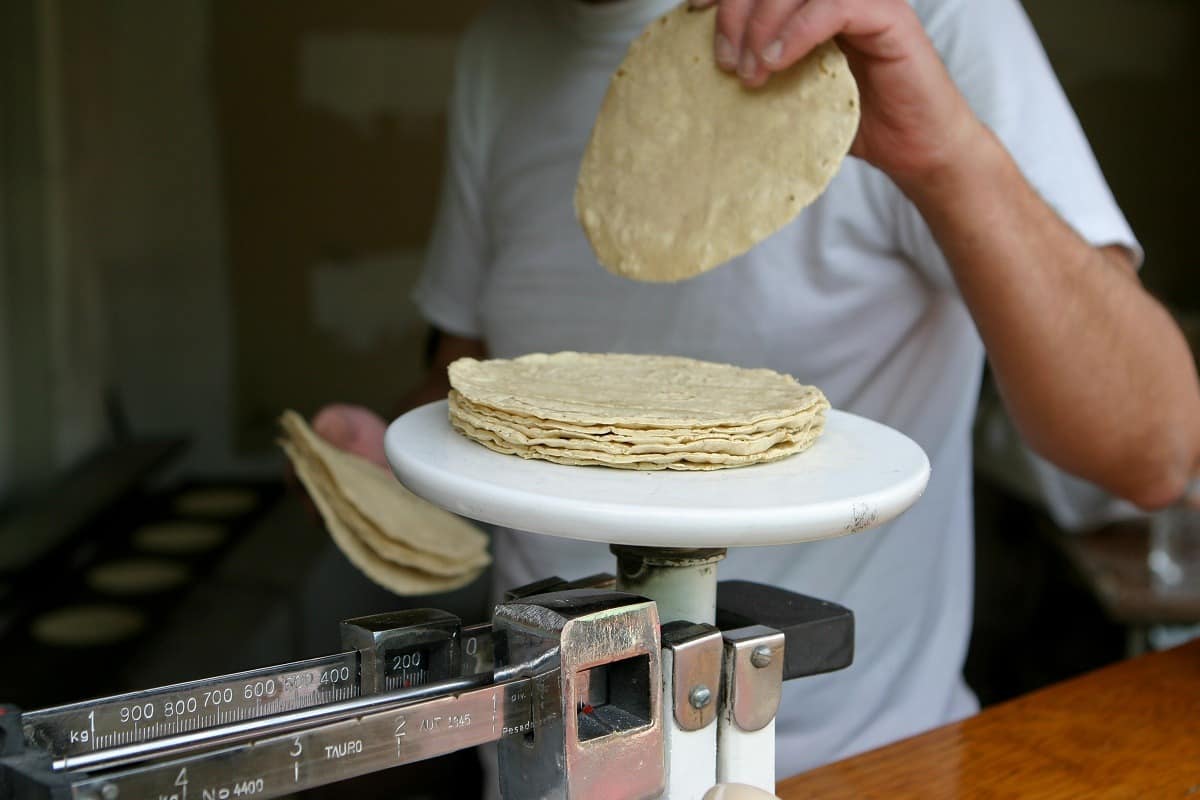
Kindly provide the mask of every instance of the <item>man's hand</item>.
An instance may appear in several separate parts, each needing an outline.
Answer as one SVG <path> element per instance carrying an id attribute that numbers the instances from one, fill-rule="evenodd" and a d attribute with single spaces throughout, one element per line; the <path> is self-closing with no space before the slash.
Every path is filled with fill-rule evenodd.
<path id="1" fill-rule="evenodd" d="M 312 418 L 311 426 L 315 433 L 338 449 L 358 455 L 384 469 L 388 469 L 383 444 L 383 437 L 386 425 L 383 419 L 365 407 L 343 404 L 332 404 L 324 407 Z M 296 491 L 311 519 L 318 525 L 323 524 L 320 513 L 296 473 L 289 458 L 285 468 L 285 482 L 289 489 Z"/>
<path id="2" fill-rule="evenodd" d="M 384 435 L 387 423 L 378 415 L 365 407 L 345 404 L 332 404 L 322 408 L 313 418 L 312 427 L 315 433 L 337 448 L 361 457 L 384 469 L 388 468 L 384 447 Z"/>
<path id="3" fill-rule="evenodd" d="M 834 37 L 846 56 L 859 86 L 862 104 L 860 128 L 850 152 L 887 173 L 902 189 L 967 155 L 986 132 L 951 79 L 918 18 L 905 0 L 690 0 L 693 9 L 717 5 L 715 53 L 717 63 L 727 71 L 736 72 L 747 87 L 758 87 L 766 83 L 772 73 L 787 69 L 820 44 Z"/>
<path id="4" fill-rule="evenodd" d="M 326 405 L 312 419 L 312 428 L 316 433 L 335 447 L 362 457 L 384 469 L 388 469 L 384 446 L 384 436 L 387 424 L 383 418 L 366 407 L 341 403 Z M 396 413 L 400 414 L 426 403 L 445 398 L 450 388 L 447 376 L 447 367 L 453 361 L 462 357 L 485 358 L 487 353 L 481 341 L 439 332 L 429 370 L 423 381 L 403 398 Z"/>
<path id="5" fill-rule="evenodd" d="M 830 38 L 837 38 L 857 79 L 862 101 L 862 122 L 851 152 L 887 173 L 920 212 L 950 264 L 957 284 L 982 338 L 1010 414 L 1031 446 L 1050 461 L 1146 508 L 1160 507 L 1174 500 L 1200 468 L 1200 386 L 1187 344 L 1165 310 L 1141 288 L 1127 253 L 1094 248 L 1060 218 L 1035 191 L 998 138 L 974 115 L 906 0 L 690 0 L 694 8 L 717 4 L 716 62 L 756 88 Z"/>

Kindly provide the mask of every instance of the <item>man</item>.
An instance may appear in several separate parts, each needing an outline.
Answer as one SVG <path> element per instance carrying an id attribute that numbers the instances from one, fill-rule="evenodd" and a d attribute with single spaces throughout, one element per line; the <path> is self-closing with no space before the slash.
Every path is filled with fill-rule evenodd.
<path id="1" fill-rule="evenodd" d="M 985 348 L 1012 418 L 1034 449 L 1058 465 L 1145 507 L 1162 506 L 1180 494 L 1200 455 L 1200 396 L 1190 354 L 1167 313 L 1141 289 L 1135 271 L 1142 254 L 1110 193 L 1017 0 L 802 0 L 722 0 L 718 13 L 714 57 L 752 91 L 826 39 L 836 36 L 860 85 L 863 119 L 849 158 L 824 195 L 790 225 L 732 263 L 680 285 L 640 285 L 612 276 L 597 265 L 572 214 L 571 199 L 580 157 L 610 74 L 640 28 L 672 5 L 674 0 L 510 0 L 495 3 L 463 39 L 451 116 L 449 161 L 438 220 L 416 302 L 442 335 L 431 377 L 416 401 L 445 395 L 444 365 L 459 355 L 508 357 L 534 351 L 576 350 L 669 353 L 784 371 L 824 389 L 834 406 L 887 423 L 914 438 L 932 458 L 933 476 L 921 503 L 883 530 L 793 547 L 731 550 L 720 571 L 838 601 L 855 611 L 859 629 L 855 664 L 846 671 L 787 684 L 777 725 L 781 777 L 969 714 L 977 705 L 960 677 L 971 617 L 972 555 L 969 435 Z M 552 574 L 575 576 L 612 568 L 605 547 L 502 530 L 494 538 L 498 589 Z M 382 421 L 361 409 L 338 406 L 321 412 L 316 429 L 335 443 L 381 461 Z"/>

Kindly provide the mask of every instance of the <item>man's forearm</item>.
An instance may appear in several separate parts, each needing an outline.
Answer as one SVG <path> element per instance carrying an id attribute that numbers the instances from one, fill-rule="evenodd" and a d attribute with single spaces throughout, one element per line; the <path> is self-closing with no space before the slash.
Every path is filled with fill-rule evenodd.
<path id="1" fill-rule="evenodd" d="M 955 159 L 935 173 L 901 183 L 901 187 L 918 207 L 950 262 L 956 281 L 977 325 L 1005 401 L 1019 429 L 1037 451 L 1055 463 L 1141 505 L 1153 507 L 1172 501 L 1196 466 L 1200 445 L 1200 393 L 1188 345 L 1166 311 L 1144 291 L 1131 267 L 1121 256 L 1093 248 L 1066 225 L 1030 186 L 1000 142 L 981 125 L 966 158 Z"/>

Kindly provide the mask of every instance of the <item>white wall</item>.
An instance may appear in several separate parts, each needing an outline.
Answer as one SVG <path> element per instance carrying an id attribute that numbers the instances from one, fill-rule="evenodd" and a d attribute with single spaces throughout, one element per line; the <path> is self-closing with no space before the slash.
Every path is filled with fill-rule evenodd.
<path id="1" fill-rule="evenodd" d="M 136 434 L 190 433 L 193 442 L 184 466 L 186 471 L 206 473 L 254 469 L 255 465 L 237 461 L 230 451 L 232 356 L 229 293 L 215 123 L 211 100 L 207 0 L 112 0 L 108 3 L 79 5 L 64 23 L 65 37 L 76 56 L 68 68 L 67 89 L 72 118 L 69 148 L 77 179 L 76 225 L 87 237 L 103 283 L 107 313 L 108 358 L 112 383 Z"/>
<path id="2" fill-rule="evenodd" d="M 44 0 L 36 4 L 39 33 L 40 119 L 42 150 L 44 265 L 48 279 L 41 300 L 46 318 L 45 333 L 48 337 L 50 434 L 53 463 L 57 470 L 67 469 L 105 443 L 109 435 L 104 410 L 104 391 L 108 382 L 106 359 L 106 312 L 97 263 L 85 230 L 77 221 L 77 174 L 68 147 L 71 130 L 70 99 L 63 90 L 70 43 L 64 39 L 66 11 L 57 0 Z"/>
<path id="3" fill-rule="evenodd" d="M 62 61 L 63 46 L 57 0 L 25 0 L 6 4 L 0 17 L 4 59 L 1 65 L 5 113 L 0 144 L 0 180 L 4 195 L 0 204 L 3 261 L 0 265 L 0 313 L 4 313 L 0 347 L 0 459 L 3 469 L 0 491 L 20 494 L 37 489 L 100 445 L 107 435 L 102 403 L 105 380 L 104 311 L 94 263 L 87 257 L 86 243 L 74 240 L 71 219 L 72 178 L 66 156 Z"/>
<path id="4" fill-rule="evenodd" d="M 0 323 L 0 506 L 2 508 L 12 483 L 11 466 L 12 443 L 11 439 L 12 421 L 10 400 L 11 382 L 9 368 L 7 332 L 7 326 Z M 5 242 L 4 186 L 0 181 L 0 310 L 7 309 Z M 3 105 L 0 105 L 0 115 L 4 115 Z"/>

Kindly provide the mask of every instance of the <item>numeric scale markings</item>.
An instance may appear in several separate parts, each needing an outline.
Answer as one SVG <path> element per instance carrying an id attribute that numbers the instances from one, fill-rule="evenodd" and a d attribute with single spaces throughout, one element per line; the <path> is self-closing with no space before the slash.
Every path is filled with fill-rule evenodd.
<path id="1" fill-rule="evenodd" d="M 560 679 L 557 669 L 548 674 L 461 691 L 453 691 L 415 702 L 394 702 L 326 722 L 313 721 L 307 729 L 278 734 L 269 733 L 231 746 L 140 765 L 84 778 L 72 784 L 71 791 L 75 800 L 99 800 L 111 796 L 133 800 L 238 800 L 245 797 L 270 798 L 450 752 L 526 731 L 559 715 Z"/>
<path id="2" fill-rule="evenodd" d="M 358 653 L 353 651 L 319 658 L 58 707 L 25 713 L 22 717 L 26 741 L 45 750 L 57 758 L 148 741 L 224 725 L 356 698 L 360 695 Z"/>
<path id="3" fill-rule="evenodd" d="M 169 723 L 156 723 L 151 727 L 139 728 L 136 724 L 133 730 L 117 731 L 106 736 L 97 734 L 92 741 L 91 750 L 95 750 L 147 741 L 197 730 L 311 707 L 318 704 L 309 698 L 281 702 L 275 701 L 260 704 L 252 709 L 242 706 L 206 715 L 191 716 L 182 721 L 176 720 Z M 336 688 L 321 697 L 319 703 L 343 701 L 357 697 L 359 693 L 357 684 L 350 686 Z"/>

